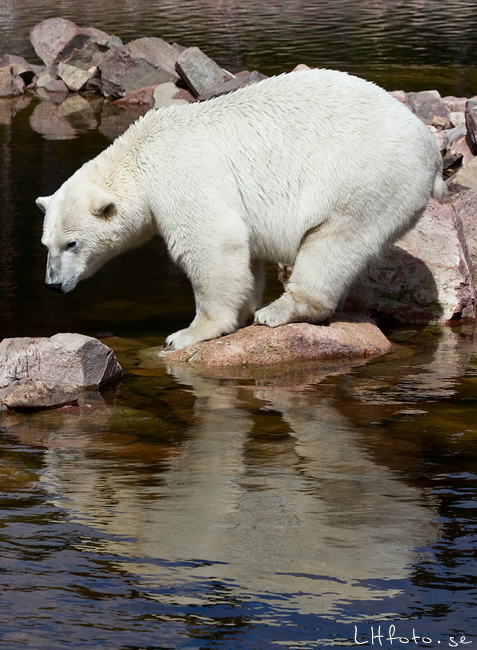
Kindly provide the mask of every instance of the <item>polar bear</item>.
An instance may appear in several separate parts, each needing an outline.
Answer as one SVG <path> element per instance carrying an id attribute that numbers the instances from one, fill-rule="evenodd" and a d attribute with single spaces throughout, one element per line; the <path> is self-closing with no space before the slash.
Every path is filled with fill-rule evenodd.
<path id="1" fill-rule="evenodd" d="M 81 166 L 52 196 L 37 198 L 37 204 L 45 213 L 42 242 L 48 249 L 46 285 L 60 292 L 70 292 L 81 279 L 88 278 L 110 258 L 157 235 L 163 236 L 172 259 L 184 269 L 193 285 L 197 313 L 190 326 L 166 337 L 165 349 L 177 349 L 233 332 L 254 315 L 255 322 L 273 327 L 296 321 L 321 322 L 333 314 L 343 293 L 369 258 L 414 226 L 431 196 L 439 198 L 446 189 L 441 176 L 441 154 L 426 126 L 388 93 L 372 83 L 338 71 L 316 69 L 280 75 L 207 102 L 151 110 L 94 159 Z M 293 265 L 293 271 L 282 297 L 261 308 L 264 260 Z"/>

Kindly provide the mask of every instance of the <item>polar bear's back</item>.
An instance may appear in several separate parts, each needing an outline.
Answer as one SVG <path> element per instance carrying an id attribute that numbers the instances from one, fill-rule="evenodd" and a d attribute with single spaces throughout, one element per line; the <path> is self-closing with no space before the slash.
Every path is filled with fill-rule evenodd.
<path id="1" fill-rule="evenodd" d="M 173 188 L 175 203 L 187 207 L 188 197 L 193 197 L 195 208 L 205 211 L 219 205 L 238 214 L 250 230 L 250 243 L 264 249 L 258 252 L 270 258 L 293 259 L 304 232 L 331 218 L 337 219 L 341 213 L 348 220 L 372 220 L 378 230 L 380 219 L 394 220 L 385 229 L 406 229 L 408 219 L 421 210 L 431 196 L 441 163 L 440 154 L 426 126 L 406 108 L 380 87 L 342 72 L 317 69 L 310 71 L 299 71 L 268 79 L 228 95 L 204 102 L 150 111 L 111 146 L 108 157 L 116 162 L 135 151 L 134 169 L 150 169 L 146 184 L 161 215 L 168 211 L 167 196 L 160 206 L 161 184 Z"/>

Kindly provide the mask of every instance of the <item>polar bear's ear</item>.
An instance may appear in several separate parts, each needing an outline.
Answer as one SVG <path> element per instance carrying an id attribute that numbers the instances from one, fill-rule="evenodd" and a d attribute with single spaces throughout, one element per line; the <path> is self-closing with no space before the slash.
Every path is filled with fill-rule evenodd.
<path id="1" fill-rule="evenodd" d="M 113 199 L 105 194 L 95 197 L 95 204 L 92 209 L 93 215 L 107 219 L 108 219 L 114 216 L 116 212 L 116 204 Z"/>
<path id="2" fill-rule="evenodd" d="M 38 197 L 36 200 L 36 204 L 40 209 L 43 213 L 46 213 L 47 206 L 49 202 L 51 197 Z"/>

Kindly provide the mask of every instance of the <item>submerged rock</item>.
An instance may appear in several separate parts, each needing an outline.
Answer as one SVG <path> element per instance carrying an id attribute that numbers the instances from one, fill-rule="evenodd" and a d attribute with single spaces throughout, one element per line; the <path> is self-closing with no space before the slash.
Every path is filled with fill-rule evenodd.
<path id="1" fill-rule="evenodd" d="M 58 407 L 68 405 L 76 405 L 81 394 L 81 390 L 78 388 L 61 384 L 55 384 L 37 380 L 27 379 L 23 380 L 2 391 L 1 400 L 5 406 L 12 410 L 32 410 Z"/>

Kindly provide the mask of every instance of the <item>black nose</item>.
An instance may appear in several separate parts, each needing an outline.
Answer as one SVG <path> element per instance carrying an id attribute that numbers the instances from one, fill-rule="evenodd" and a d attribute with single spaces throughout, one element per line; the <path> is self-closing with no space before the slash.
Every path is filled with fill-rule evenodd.
<path id="1" fill-rule="evenodd" d="M 45 285 L 47 288 L 52 290 L 57 293 L 63 293 L 62 287 L 61 283 L 50 283 L 52 284 L 46 283 Z"/>

